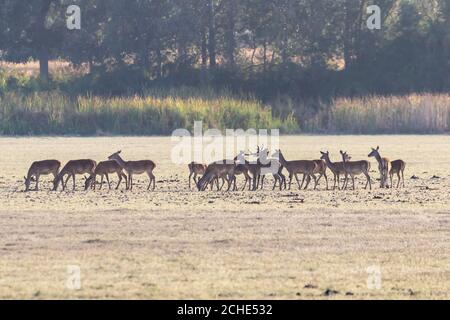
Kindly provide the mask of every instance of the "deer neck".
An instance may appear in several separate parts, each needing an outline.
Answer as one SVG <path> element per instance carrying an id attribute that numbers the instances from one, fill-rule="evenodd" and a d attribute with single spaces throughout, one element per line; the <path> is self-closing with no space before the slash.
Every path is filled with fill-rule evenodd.
<path id="1" fill-rule="evenodd" d="M 279 157 L 280 164 L 287 168 L 288 167 L 288 163 L 286 159 L 284 158 L 283 153 L 282 155 L 280 152 Z"/>
<path id="2" fill-rule="evenodd" d="M 328 167 L 332 168 L 336 168 L 336 164 L 332 162 L 331 161 L 329 157 L 327 157 L 326 156 L 325 161 Z"/>
<path id="3" fill-rule="evenodd" d="M 381 156 L 379 153 L 376 153 L 375 156 L 376 159 L 379 164 L 382 165 L 383 163 Z"/>
<path id="4" fill-rule="evenodd" d="M 119 156 L 121 155 L 118 155 L 113 159 L 116 160 L 119 165 L 124 168 L 127 166 L 126 162 Z"/>

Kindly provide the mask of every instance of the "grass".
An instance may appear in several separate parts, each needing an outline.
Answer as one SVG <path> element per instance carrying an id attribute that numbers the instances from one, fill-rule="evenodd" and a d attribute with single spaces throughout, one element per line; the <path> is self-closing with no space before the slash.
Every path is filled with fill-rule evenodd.
<path id="1" fill-rule="evenodd" d="M 321 111 L 303 122 L 303 127 L 310 132 L 344 133 L 349 134 L 417 134 L 448 133 L 450 128 L 450 95 L 438 94 L 414 94 L 407 96 L 397 96 L 385 97 L 375 96 L 355 99 L 343 98 L 337 99 L 328 106 L 324 106 Z"/>
<path id="2" fill-rule="evenodd" d="M 282 120 L 273 116 L 270 108 L 253 99 L 237 99 L 226 95 L 207 93 L 189 94 L 189 90 L 185 89 L 179 92 L 172 90 L 153 90 L 142 96 L 109 98 L 94 96 L 80 96 L 72 98 L 57 92 L 36 92 L 29 95 L 16 92 L 8 92 L 0 97 L 0 133 L 6 135 L 32 135 L 65 134 L 95 135 L 102 134 L 145 135 L 166 135 L 171 134 L 173 130 L 180 128 L 192 129 L 194 121 L 202 120 L 205 127 L 218 129 L 279 128 L 285 133 L 292 133 L 298 130 L 297 124 L 292 117 Z"/>

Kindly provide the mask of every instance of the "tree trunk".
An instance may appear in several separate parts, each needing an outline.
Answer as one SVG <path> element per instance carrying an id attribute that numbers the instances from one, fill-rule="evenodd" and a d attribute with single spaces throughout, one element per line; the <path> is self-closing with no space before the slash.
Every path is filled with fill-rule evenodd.
<path id="1" fill-rule="evenodd" d="M 202 66 L 206 67 L 208 60 L 207 43 L 207 39 L 206 28 L 202 30 L 201 38 L 202 36 L 201 43 L 201 54 Z"/>
<path id="2" fill-rule="evenodd" d="M 212 0 L 208 0 L 207 4 L 208 8 L 208 21 L 209 37 L 209 41 L 208 45 L 210 62 L 210 67 L 213 68 L 216 66 L 216 37 L 215 22 L 214 1 Z"/>
<path id="3" fill-rule="evenodd" d="M 53 0 L 42 0 L 42 6 L 40 12 L 38 23 L 38 36 L 37 38 L 39 42 L 39 57 L 40 75 L 40 79 L 45 82 L 49 82 L 49 49 L 45 41 L 47 37 L 48 31 L 45 25 L 45 21 L 49 10 Z"/>
<path id="4" fill-rule="evenodd" d="M 227 24 L 225 37 L 226 45 L 226 54 L 227 62 L 229 66 L 235 66 L 235 50 L 236 46 L 235 35 L 235 19 L 236 9 L 235 11 L 236 5 L 236 0 L 228 0 L 227 5 Z"/>

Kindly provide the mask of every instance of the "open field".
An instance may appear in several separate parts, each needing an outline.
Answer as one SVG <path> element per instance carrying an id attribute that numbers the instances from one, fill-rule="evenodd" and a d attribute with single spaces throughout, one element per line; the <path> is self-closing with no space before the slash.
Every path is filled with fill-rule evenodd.
<path id="1" fill-rule="evenodd" d="M 415 299 L 424 298 L 437 299 L 450 298 L 450 136 L 298 136 L 282 138 L 281 147 L 287 159 L 319 158 L 319 150 L 329 149 L 333 160 L 338 160 L 339 149 L 347 150 L 356 159 L 366 159 L 371 146 L 381 145 L 382 155 L 394 159 L 401 158 L 407 162 L 405 189 L 380 190 L 376 181 L 373 191 L 362 190 L 363 179 L 359 179 L 357 191 L 325 191 L 323 179 L 319 190 L 271 192 L 271 187 L 259 192 L 197 192 L 187 190 L 187 167 L 172 164 L 170 159 L 171 138 L 0 138 L 0 155 L 0 298 L 170 298 L 353 299 L 382 298 Z M 82 192 L 82 179 L 78 177 L 77 192 L 49 192 L 49 178 L 41 186 L 42 192 L 23 193 L 23 177 L 33 160 L 55 158 L 65 162 L 70 159 L 92 158 L 99 161 L 121 148 L 125 159 L 153 159 L 156 163 L 157 190 L 153 192 L 146 192 L 147 179 L 142 176 L 133 192 L 122 190 Z M 81 290 L 69 290 L 66 285 L 70 264 L 81 267 Z M 381 271 L 381 288 L 369 288 L 366 282 L 374 277 L 367 269 Z M 378 178 L 376 162 L 372 158 L 372 178 Z"/>

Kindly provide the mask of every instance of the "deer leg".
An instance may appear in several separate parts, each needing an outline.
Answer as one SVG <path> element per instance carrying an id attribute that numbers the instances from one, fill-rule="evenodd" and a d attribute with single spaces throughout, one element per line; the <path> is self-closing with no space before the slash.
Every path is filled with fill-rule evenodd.
<path id="1" fill-rule="evenodd" d="M 295 177 L 299 188 L 299 190 L 301 190 L 304 182 L 305 182 L 306 177 L 304 174 L 303 177 L 301 184 L 300 183 L 298 176 L 298 174 L 294 174 Z"/>
<path id="2" fill-rule="evenodd" d="M 190 172 L 189 179 L 189 189 L 191 189 L 191 179 L 193 175 L 193 172 Z M 195 182 L 195 178 L 194 176 L 194 180 Z"/>
<path id="3" fill-rule="evenodd" d="M 111 186 L 109 178 L 109 176 L 110 175 L 106 174 L 106 179 L 108 184 L 109 190 L 111 190 Z"/>
<path id="4" fill-rule="evenodd" d="M 402 174 L 403 188 L 405 188 L 404 172 L 404 170 L 402 170 Z"/>
<path id="5" fill-rule="evenodd" d="M 132 174 L 130 171 L 129 176 L 129 190 L 132 190 L 133 188 L 133 183 Z"/>
<path id="6" fill-rule="evenodd" d="M 152 187 L 152 191 L 155 190 L 156 185 L 155 184 L 156 182 L 155 181 L 156 179 L 152 172 L 150 172 L 148 173 L 150 180 L 148 187 L 148 191 L 150 189 L 151 185 L 153 185 Z"/>
<path id="7" fill-rule="evenodd" d="M 400 186 L 401 179 L 400 172 L 401 171 L 397 172 L 398 181 L 397 188 L 397 190 Z"/>
<path id="8" fill-rule="evenodd" d="M 118 174 L 118 180 L 119 178 L 117 185 L 115 189 L 117 190 L 119 187 L 122 180 L 122 176 L 118 171 L 117 176 Z"/>
<path id="9" fill-rule="evenodd" d="M 75 180 L 75 175 L 73 172 L 72 176 L 73 186 L 73 191 L 75 191 L 76 184 L 74 183 L 76 183 Z"/>
<path id="10" fill-rule="evenodd" d="M 101 190 L 103 186 L 104 179 L 104 175 L 102 173 L 101 178 L 101 180 L 99 190 Z"/>
<path id="11" fill-rule="evenodd" d="M 40 175 L 38 174 L 36 174 L 36 186 L 35 190 L 38 191 L 39 189 L 38 184 L 39 186 L 39 179 Z"/>
<path id="12" fill-rule="evenodd" d="M 64 191 L 67 185 L 68 181 L 69 180 L 71 175 L 69 173 L 66 179 L 64 183 L 63 181 L 63 191 Z"/>
<path id="13" fill-rule="evenodd" d="M 328 192 L 329 188 L 328 179 L 326 172 L 324 172 L 324 175 L 323 173 L 326 183 L 326 189 Z"/>
<path id="14" fill-rule="evenodd" d="M 312 174 L 312 176 L 314 180 L 315 183 L 314 190 L 316 190 L 318 185 L 318 180 L 316 180 L 316 178 L 314 174 Z"/>
<path id="15" fill-rule="evenodd" d="M 301 184 L 300 186 L 299 184 L 299 186 L 300 191 L 303 187 L 303 185 L 305 181 L 306 176 L 307 175 L 303 174 L 303 178 Z M 295 175 L 297 179 L 297 183 L 299 180 L 299 178 L 298 180 L 297 175 Z"/>
<path id="16" fill-rule="evenodd" d="M 289 190 L 291 190 L 291 182 L 292 184 L 293 174 L 292 173 L 289 173 Z"/>

